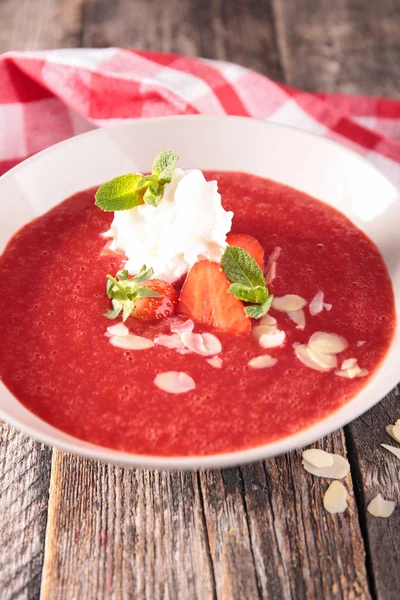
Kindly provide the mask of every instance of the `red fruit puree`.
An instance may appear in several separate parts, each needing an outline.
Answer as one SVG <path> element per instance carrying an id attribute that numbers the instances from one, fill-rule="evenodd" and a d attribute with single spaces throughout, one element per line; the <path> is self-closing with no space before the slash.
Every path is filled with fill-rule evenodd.
<path id="1" fill-rule="evenodd" d="M 391 283 L 382 259 L 374 244 L 339 212 L 300 192 L 274 182 L 243 173 L 206 172 L 207 179 L 217 178 L 225 209 L 234 211 L 232 233 L 247 233 L 259 239 L 267 258 L 276 246 L 283 248 L 277 263 L 277 276 L 269 288 L 274 295 L 297 294 L 310 301 L 319 289 L 333 308 L 312 317 L 306 307 L 306 329 L 301 332 L 285 313 L 271 312 L 287 335 L 284 347 L 264 351 L 251 335 L 238 336 L 214 331 L 222 344 L 222 369 L 216 369 L 198 354 L 179 355 L 175 350 L 162 347 L 130 352 L 112 346 L 104 333 L 111 323 L 103 315 L 111 307 L 105 291 L 106 273 L 115 273 L 121 265 L 121 256 L 100 255 L 106 241 L 99 235 L 108 229 L 113 215 L 94 207 L 94 190 L 80 192 L 21 229 L 10 242 L 0 260 L 1 322 L 0 375 L 8 388 L 29 410 L 59 429 L 89 442 L 136 454 L 188 456 L 235 451 L 274 441 L 308 427 L 348 402 L 369 378 L 346 379 L 305 367 L 294 355 L 293 342 L 306 342 L 314 331 L 336 332 L 346 338 L 350 347 L 338 359 L 356 357 L 360 366 L 373 374 L 389 347 L 395 323 L 394 301 Z M 179 395 L 168 394 L 153 385 L 156 374 L 171 370 L 187 372 L 196 382 L 195 390 Z M 153 338 L 161 332 L 169 333 L 168 322 L 140 322 L 131 318 L 128 323 L 131 332 Z M 266 353 L 279 359 L 274 367 L 256 370 L 248 366 L 249 359 Z M 204 325 L 194 331 L 205 332 Z"/>

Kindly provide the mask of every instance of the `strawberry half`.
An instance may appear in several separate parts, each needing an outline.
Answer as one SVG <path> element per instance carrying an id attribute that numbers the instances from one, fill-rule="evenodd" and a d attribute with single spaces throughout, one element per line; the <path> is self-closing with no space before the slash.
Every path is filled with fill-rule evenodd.
<path id="1" fill-rule="evenodd" d="M 226 241 L 229 246 L 234 246 L 242 248 L 248 252 L 256 261 L 260 267 L 263 272 L 264 270 L 264 251 L 257 239 L 249 235 L 243 234 L 232 234 L 227 236 Z"/>
<path id="2" fill-rule="evenodd" d="M 249 333 L 251 329 L 251 320 L 245 313 L 243 303 L 228 292 L 230 284 L 225 274 L 218 263 L 203 260 L 195 264 L 189 272 L 181 292 L 178 308 L 178 312 L 192 318 L 195 322 L 206 324 L 219 330 L 238 334 Z"/>
<path id="3" fill-rule="evenodd" d="M 173 315 L 176 311 L 179 297 L 178 293 L 174 287 L 168 283 L 161 280 L 154 279 L 146 281 L 143 286 L 161 295 L 158 297 L 137 297 L 134 301 L 134 306 L 130 316 L 142 320 L 158 320 Z"/>

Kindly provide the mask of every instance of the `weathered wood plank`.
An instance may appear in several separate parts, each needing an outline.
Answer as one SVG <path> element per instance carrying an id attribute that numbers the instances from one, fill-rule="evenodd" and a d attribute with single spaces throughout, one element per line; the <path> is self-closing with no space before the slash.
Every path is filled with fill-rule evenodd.
<path id="1" fill-rule="evenodd" d="M 348 427 L 348 442 L 355 459 L 354 475 L 356 491 L 361 509 L 362 523 L 366 540 L 370 571 L 373 576 L 373 584 L 378 598 L 385 600 L 394 600 L 399 597 L 400 583 L 400 574 L 399 570 L 400 558 L 400 482 L 398 478 L 400 467 L 400 460 L 379 445 L 383 443 L 398 447 L 400 446 L 385 432 L 386 425 L 393 423 L 400 417 L 400 387 L 397 387 L 387 398 Z M 377 493 L 381 493 L 384 498 L 394 500 L 398 507 L 389 519 L 373 518 L 366 510 L 366 506 Z"/>
<path id="2" fill-rule="evenodd" d="M 369 598 L 364 550 L 350 475 L 345 483 L 350 495 L 349 507 L 343 515 L 331 515 L 325 512 L 321 501 L 329 483 L 305 473 L 301 465 L 301 452 L 294 453 L 238 469 L 202 473 L 201 478 L 205 512 L 216 583 L 217 597 L 222 599 L 251 598 L 261 597 L 266 599 Z M 337 432 L 316 446 L 345 456 L 346 448 L 343 433 Z"/>
<path id="3" fill-rule="evenodd" d="M 312 90 L 384 96 L 392 97 L 400 94 L 400 3 L 396 0 L 382 0 L 378 2 L 366 2 L 362 0 L 320 0 L 316 2 L 312 0 L 272 0 L 276 21 L 279 44 L 286 82 L 292 85 Z"/>
<path id="4" fill-rule="evenodd" d="M 4 423 L 0 421 L 0 599 L 5 600 L 32 600 L 39 597 L 47 513 L 48 492 L 50 476 L 51 449 L 22 435 Z"/>
<path id="5" fill-rule="evenodd" d="M 84 0 L 40 0 L 32 2 L 31 0 L 19 0 L 18 5 L 12 0 L 0 0 L 0 52 L 12 50 L 36 50 L 50 48 L 75 47 L 80 45 L 82 8 Z"/>
<path id="6" fill-rule="evenodd" d="M 105 0 L 88 0 L 85 5 L 84 20 L 83 45 L 88 47 L 121 46 L 169 52 L 176 52 L 188 55 L 225 60 L 230 60 L 265 73 L 281 81 L 283 76 L 279 56 L 270 0 L 211 0 L 207 1 L 191 0 L 184 2 L 180 0 L 157 1 L 139 0 L 116 0 L 112 2 Z"/>
<path id="7" fill-rule="evenodd" d="M 82 598 L 90 600 L 130 598 L 173 599 L 191 598 L 208 599 L 213 598 L 213 575 L 197 477 L 196 473 L 171 473 L 115 468 L 109 465 L 81 459 L 55 450 L 53 456 L 49 511 L 41 600 L 74 599 Z"/>

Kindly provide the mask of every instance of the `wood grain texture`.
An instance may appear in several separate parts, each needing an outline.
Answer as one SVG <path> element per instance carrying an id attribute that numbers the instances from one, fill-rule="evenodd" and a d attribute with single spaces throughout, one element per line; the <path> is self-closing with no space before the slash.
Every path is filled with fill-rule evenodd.
<path id="1" fill-rule="evenodd" d="M 176 0 L 161 1 L 157 0 L 116 0 L 112 3 L 107 0 L 86 0 L 84 11 L 83 45 L 88 47 L 121 46 L 160 51 L 182 53 L 187 55 L 233 61 L 267 74 L 275 79 L 282 80 L 283 74 L 281 67 L 270 0 L 264 0 Z"/>
<path id="2" fill-rule="evenodd" d="M 365 2 L 365 0 L 321 0 L 272 0 L 277 28 L 280 53 L 286 82 L 292 85 L 313 90 L 394 97 L 400 95 L 400 3 L 396 0 L 381 0 L 377 2 Z"/>
<path id="3" fill-rule="evenodd" d="M 34 50 L 67 47 L 75 47 L 80 45 L 82 18 L 82 7 L 84 0 L 18 0 L 18 4 L 13 0 L 0 0 L 0 52 L 5 52 L 11 50 Z"/>
<path id="4" fill-rule="evenodd" d="M 304 471 L 301 465 L 301 452 L 299 451 L 261 463 L 255 463 L 244 468 L 201 473 L 201 479 L 205 512 L 216 584 L 217 597 L 226 600 L 244 598 L 282 599 L 359 598 L 370 598 L 368 587 L 363 543 L 359 528 L 357 510 L 352 491 L 352 484 L 350 475 L 344 482 L 350 494 L 349 507 L 343 515 L 330 515 L 323 509 L 322 498 L 328 486 L 327 481 L 314 477 Z M 342 455 L 346 454 L 344 436 L 340 431 L 315 446 Z"/>
<path id="5" fill-rule="evenodd" d="M 400 416 L 400 387 L 397 387 L 387 398 L 349 426 L 347 439 L 353 455 L 354 465 L 355 490 L 359 498 L 359 504 L 362 510 L 361 519 L 367 546 L 368 560 L 372 581 L 377 597 L 386 600 L 398 600 L 400 587 L 400 482 L 398 476 L 400 468 L 400 460 L 380 445 L 384 443 L 396 447 L 400 447 L 385 431 L 386 425 L 393 424 Z M 390 519 L 373 518 L 366 510 L 366 506 L 379 492 L 386 499 L 394 500 L 398 506 Z"/>
<path id="6" fill-rule="evenodd" d="M 80 599 L 90 600 L 130 598 L 169 599 L 199 598 L 208 599 L 213 597 L 213 576 L 206 529 L 204 523 L 197 474 L 123 469 L 93 461 L 89 461 L 55 450 L 53 456 L 49 511 L 41 600 Z"/>
<path id="7" fill-rule="evenodd" d="M 22 435 L 4 423 L 0 422 L 0 600 L 35 600 L 39 595 L 47 514 L 47 506 L 50 472 L 51 449 Z"/>

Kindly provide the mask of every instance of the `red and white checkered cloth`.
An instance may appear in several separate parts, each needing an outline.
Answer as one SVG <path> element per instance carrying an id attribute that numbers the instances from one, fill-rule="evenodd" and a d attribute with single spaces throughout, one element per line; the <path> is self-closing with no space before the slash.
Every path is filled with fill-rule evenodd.
<path id="1" fill-rule="evenodd" d="M 279 84 L 260 74 L 231 63 L 166 54 L 114 48 L 101 49 L 72 49 L 32 52 L 11 52 L 0 56 L 0 174 L 27 157 L 55 143 L 82 132 L 127 120 L 176 114 L 242 115 L 288 124 L 336 140 L 360 153 L 379 167 L 400 184 L 400 101 L 363 97 L 309 93 Z"/>

